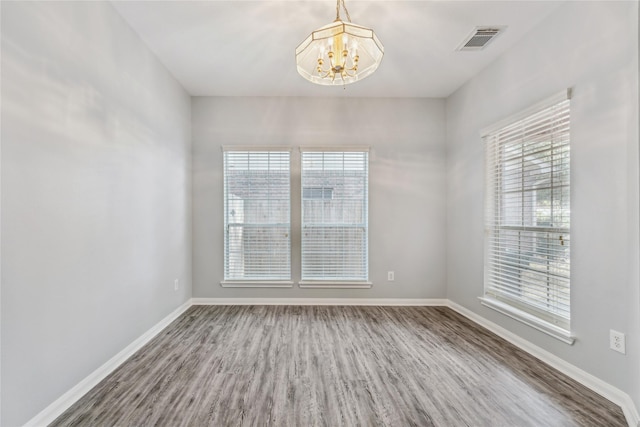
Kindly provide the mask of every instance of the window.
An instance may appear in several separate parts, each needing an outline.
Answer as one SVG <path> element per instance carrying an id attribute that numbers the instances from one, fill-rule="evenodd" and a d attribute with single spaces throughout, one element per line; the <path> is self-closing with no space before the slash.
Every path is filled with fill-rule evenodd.
<path id="1" fill-rule="evenodd" d="M 302 230 L 301 235 L 302 257 L 302 283 L 317 281 L 339 284 L 343 282 L 364 283 L 368 282 L 368 152 L 364 150 L 356 151 L 302 151 Z"/>
<path id="2" fill-rule="evenodd" d="M 290 234 L 290 151 L 228 151 L 224 150 L 224 281 L 287 281 L 291 279 L 290 256 L 291 245 Z"/>
<path id="3" fill-rule="evenodd" d="M 483 303 L 567 342 L 573 342 L 569 335 L 570 319 L 570 118 L 568 93 L 564 93 L 521 115 L 498 126 L 484 136 L 486 153 L 486 232 L 485 295 Z"/>

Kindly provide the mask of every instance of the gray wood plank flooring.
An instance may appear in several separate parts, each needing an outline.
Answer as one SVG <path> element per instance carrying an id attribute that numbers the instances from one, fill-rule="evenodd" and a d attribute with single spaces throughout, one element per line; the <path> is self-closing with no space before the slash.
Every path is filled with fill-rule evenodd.
<path id="1" fill-rule="evenodd" d="M 256 306 L 193 306 L 56 420 L 52 426 L 479 426 L 625 426 L 626 422 L 619 407 L 448 308 L 438 307 Z"/>

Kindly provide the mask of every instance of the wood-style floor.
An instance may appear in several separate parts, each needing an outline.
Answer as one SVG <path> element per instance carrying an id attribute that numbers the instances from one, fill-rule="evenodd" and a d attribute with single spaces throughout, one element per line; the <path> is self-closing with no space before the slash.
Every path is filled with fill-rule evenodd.
<path id="1" fill-rule="evenodd" d="M 626 426 L 625 419 L 620 408 L 493 334 L 445 307 L 246 306 L 194 306 L 168 327 L 55 421 L 54 426 L 444 426 Z"/>

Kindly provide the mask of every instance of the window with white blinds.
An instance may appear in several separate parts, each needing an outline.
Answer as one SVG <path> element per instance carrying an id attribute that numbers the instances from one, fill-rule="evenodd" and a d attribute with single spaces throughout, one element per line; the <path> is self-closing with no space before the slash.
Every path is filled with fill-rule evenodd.
<path id="1" fill-rule="evenodd" d="M 224 281 L 279 281 L 291 279 L 290 200 L 290 151 L 224 151 Z"/>
<path id="2" fill-rule="evenodd" d="M 544 331 L 553 334 L 554 328 L 569 332 L 570 326 L 570 103 L 566 92 L 564 96 L 556 97 L 508 124 L 500 126 L 484 136 L 486 153 L 486 229 L 485 302 L 498 301 L 494 307 L 512 307 L 525 313 L 524 319 L 540 320 L 551 325 Z"/>
<path id="3" fill-rule="evenodd" d="M 344 281 L 363 282 L 368 281 L 368 151 L 332 152 L 310 151 L 301 151 L 302 201 L 302 230 L 301 235 L 302 257 L 302 281 L 340 282 Z"/>

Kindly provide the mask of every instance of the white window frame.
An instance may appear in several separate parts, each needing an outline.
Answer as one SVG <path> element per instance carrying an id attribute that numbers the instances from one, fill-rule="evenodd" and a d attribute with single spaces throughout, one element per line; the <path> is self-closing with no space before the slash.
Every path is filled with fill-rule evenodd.
<path id="1" fill-rule="evenodd" d="M 369 281 L 368 246 L 368 191 L 369 169 L 369 147 L 300 147 L 301 191 L 301 279 L 298 285 L 302 288 L 370 288 L 373 284 Z M 341 155 L 348 160 L 349 153 L 363 153 L 364 167 L 364 183 L 361 189 L 364 200 L 355 198 L 348 198 L 343 200 L 361 201 L 362 216 L 361 221 L 340 223 L 333 220 L 307 221 L 305 213 L 305 200 L 311 200 L 311 192 L 307 191 L 307 198 L 305 199 L 305 188 L 311 188 L 315 190 L 315 194 L 324 197 L 341 197 L 332 189 L 328 190 L 311 182 L 311 178 L 305 173 L 305 158 L 312 156 L 319 157 Z M 352 265 L 341 266 L 345 269 L 340 271 L 341 267 L 330 261 L 326 268 L 331 272 L 325 275 L 314 273 L 311 264 L 306 262 L 312 255 L 313 249 L 307 245 L 315 244 L 317 248 L 318 240 L 314 240 L 312 244 L 309 239 L 305 239 L 306 231 L 320 227 L 327 227 L 335 229 L 359 229 L 364 230 L 362 246 L 358 250 L 361 255 L 361 260 Z M 360 269 L 361 275 L 352 275 L 348 273 Z M 321 170 L 324 170 L 324 162 Z M 343 173 L 345 166 L 343 162 Z M 319 264 L 315 264 L 316 269 Z M 357 264 L 361 265 L 352 267 Z"/>
<path id="2" fill-rule="evenodd" d="M 291 149 L 287 147 L 262 147 L 222 146 L 223 158 L 224 251 L 224 260 L 223 264 L 224 278 L 220 283 L 222 287 L 293 287 L 293 282 L 291 278 Z M 245 222 L 244 215 L 241 223 L 233 223 L 232 217 L 235 212 L 234 203 L 229 187 L 230 174 L 228 172 L 228 156 L 236 156 L 240 158 L 246 155 L 249 162 L 251 158 L 261 161 L 260 170 L 266 170 L 268 178 L 271 171 L 271 158 L 280 156 L 285 153 L 288 155 L 287 162 L 287 186 L 286 190 L 280 187 L 280 191 L 285 190 L 286 197 L 278 197 L 271 200 L 271 194 L 266 195 L 267 210 L 269 215 L 274 215 L 270 212 L 272 200 L 288 202 L 286 216 L 279 221 L 269 218 L 264 222 L 251 221 Z M 278 264 L 273 267 L 280 273 L 271 273 L 266 271 L 253 275 L 245 276 L 234 273 L 231 264 L 231 243 L 230 234 L 232 228 L 239 228 L 243 230 L 248 227 L 257 227 L 263 229 L 282 230 L 287 244 L 285 264 Z M 276 243 L 267 241 L 267 247 Z M 251 165 L 247 163 L 248 170 L 252 172 Z M 280 240 L 276 242 L 281 245 L 284 241 Z M 255 201 L 254 197 L 246 200 Z"/>
<path id="3" fill-rule="evenodd" d="M 570 90 L 566 90 L 539 103 L 484 130 L 481 135 L 485 143 L 485 262 L 484 295 L 480 299 L 482 304 L 571 345 L 575 340 L 570 331 L 570 204 L 569 200 L 570 184 L 570 119 L 569 114 Z M 537 194 L 544 191 L 550 194 L 549 207 L 542 209 Z M 548 223 L 541 222 L 538 216 L 546 218 L 546 209 L 551 211 Z M 521 161 L 513 161 L 519 156 Z"/>

